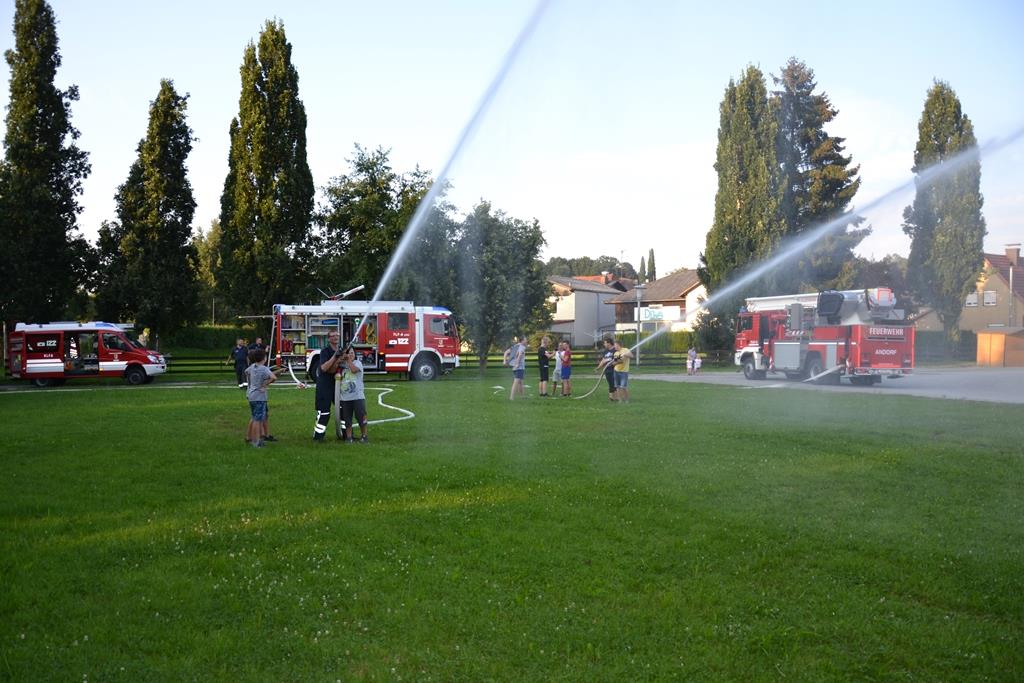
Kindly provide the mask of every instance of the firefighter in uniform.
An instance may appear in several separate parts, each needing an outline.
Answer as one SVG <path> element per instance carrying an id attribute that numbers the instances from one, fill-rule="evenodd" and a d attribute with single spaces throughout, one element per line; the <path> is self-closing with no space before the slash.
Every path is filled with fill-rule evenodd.
<path id="1" fill-rule="evenodd" d="M 341 368 L 340 336 L 338 332 L 333 331 L 328 334 L 328 344 L 322 349 L 319 357 L 320 361 L 320 370 L 317 376 L 316 382 L 315 403 L 317 414 L 313 437 L 314 441 L 323 441 L 331 415 L 331 408 L 335 398 L 335 388 L 336 376 Z"/>

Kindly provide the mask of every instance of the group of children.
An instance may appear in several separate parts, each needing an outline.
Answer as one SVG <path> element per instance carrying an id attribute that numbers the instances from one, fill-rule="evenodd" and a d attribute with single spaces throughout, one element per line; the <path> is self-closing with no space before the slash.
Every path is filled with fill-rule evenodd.
<path id="1" fill-rule="evenodd" d="M 621 340 L 606 337 L 603 341 L 605 349 L 597 366 L 599 370 L 603 369 L 606 380 L 608 384 L 609 400 L 613 402 L 629 403 L 628 381 L 630 361 L 633 357 L 632 351 L 624 347 Z"/>
<path id="2" fill-rule="evenodd" d="M 539 377 L 539 397 L 557 396 L 572 397 L 572 351 L 567 340 L 560 340 L 554 350 L 550 349 L 551 337 L 543 336 L 537 354 Z M 604 338 L 605 349 L 598 365 L 598 371 L 604 370 L 609 386 L 609 396 L 612 401 L 629 402 L 628 385 L 629 360 L 634 356 L 629 349 L 623 347 L 621 341 Z M 513 368 L 513 381 L 510 400 L 525 396 L 523 384 L 526 349 L 525 342 L 516 336 L 511 347 L 504 352 L 504 364 Z M 552 373 L 549 366 L 554 360 L 554 368 Z M 552 385 L 550 394 L 548 388 L 549 380 Z"/>
<path id="3" fill-rule="evenodd" d="M 314 432 L 314 441 L 322 441 L 330 414 L 330 405 L 334 403 L 335 375 L 339 375 L 341 393 L 340 404 L 345 442 L 353 443 L 353 421 L 358 422 L 360 429 L 360 442 L 368 443 L 367 420 L 361 363 L 352 349 L 340 350 L 339 337 L 336 332 L 329 335 L 329 342 L 323 354 L 327 359 L 322 364 L 318 376 L 316 398 L 318 418 Z M 247 389 L 246 393 L 251 415 L 247 428 L 245 441 L 258 449 L 266 443 L 278 440 L 269 433 L 267 389 L 286 368 L 269 369 L 266 363 L 266 352 L 260 348 L 248 352 L 249 365 L 244 369 L 243 376 Z"/>
<path id="4" fill-rule="evenodd" d="M 560 341 L 555 350 L 548 350 L 552 340 L 548 336 L 544 336 L 538 349 L 537 359 L 539 372 L 539 397 L 548 397 L 548 382 L 551 381 L 552 387 L 551 396 L 559 395 L 559 389 L 561 389 L 560 395 L 564 397 L 571 397 L 571 387 L 572 351 L 567 341 Z M 516 342 L 521 346 L 525 356 L 525 344 Z M 554 369 L 552 374 L 550 364 L 554 359 Z"/>

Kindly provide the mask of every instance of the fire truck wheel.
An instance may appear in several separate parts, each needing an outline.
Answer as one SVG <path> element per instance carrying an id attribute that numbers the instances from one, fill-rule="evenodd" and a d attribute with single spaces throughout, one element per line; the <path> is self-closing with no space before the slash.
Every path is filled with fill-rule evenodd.
<path id="1" fill-rule="evenodd" d="M 412 378 L 419 381 L 430 381 L 436 379 L 439 373 L 439 369 L 435 359 L 428 357 L 420 357 L 414 362 L 412 370 Z"/>
<path id="2" fill-rule="evenodd" d="M 814 377 L 822 373 L 824 369 L 820 357 L 815 355 L 808 359 L 806 367 L 806 373 L 808 378 Z M 821 378 L 813 381 L 816 383 L 821 382 Z"/>
<path id="3" fill-rule="evenodd" d="M 146 373 L 141 367 L 133 366 L 127 369 L 125 373 L 125 379 L 129 385 L 136 386 L 143 384 L 146 379 Z"/>
<path id="4" fill-rule="evenodd" d="M 37 378 L 32 380 L 33 385 L 39 388 L 45 388 L 58 385 L 57 384 L 56 380 L 48 378 Z"/>
<path id="5" fill-rule="evenodd" d="M 762 379 L 765 377 L 764 371 L 757 371 L 753 358 L 748 358 L 743 361 L 743 369 L 744 377 L 749 380 Z"/>

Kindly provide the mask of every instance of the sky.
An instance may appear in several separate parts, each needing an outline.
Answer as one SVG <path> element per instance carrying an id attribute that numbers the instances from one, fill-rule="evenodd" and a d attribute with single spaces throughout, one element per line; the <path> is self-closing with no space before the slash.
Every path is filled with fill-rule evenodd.
<path id="1" fill-rule="evenodd" d="M 187 118 L 197 138 L 188 164 L 197 206 L 194 225 L 204 231 L 217 216 L 227 166 L 228 126 L 238 110 L 242 53 L 270 18 L 284 22 L 306 109 L 308 159 L 318 189 L 346 171 L 355 146 L 388 148 L 396 171 L 449 169 L 450 199 L 464 212 L 482 198 L 515 218 L 538 219 L 548 241 L 544 256 L 610 255 L 635 265 L 654 248 L 659 275 L 679 267 L 695 268 L 713 218 L 718 110 L 726 85 L 752 63 L 770 79 L 793 55 L 805 62 L 840 113 L 828 130 L 843 138 L 863 181 L 854 209 L 910 180 L 917 126 L 927 91 L 936 78 L 948 82 L 957 93 L 981 143 L 1007 136 L 1024 128 L 1024 2 L 950 2 L 771 3 L 597 2 L 576 0 L 481 2 L 470 0 L 366 2 L 179 0 L 175 2 L 50 0 L 57 17 L 62 62 L 57 87 L 79 86 L 81 99 L 72 105 L 72 122 L 81 131 L 80 146 L 89 153 L 93 171 L 85 181 L 78 227 L 92 241 L 102 221 L 116 218 L 113 194 L 126 178 L 162 77 L 190 96 Z M 986 252 L 1001 253 L 1007 243 L 1024 242 L 1024 141 L 982 157 Z M 900 228 L 903 208 L 914 199 L 910 190 L 865 215 L 874 232 L 857 249 L 863 256 L 906 255 L 910 244 Z M 453 156 L 456 144 L 502 65 L 508 73 L 459 153 Z M 0 0 L 0 50 L 12 47 L 13 0 Z M 539 20 L 512 61 L 505 61 L 511 46 L 539 6 Z M 6 110 L 10 89 L 0 90 L 0 105 Z"/>

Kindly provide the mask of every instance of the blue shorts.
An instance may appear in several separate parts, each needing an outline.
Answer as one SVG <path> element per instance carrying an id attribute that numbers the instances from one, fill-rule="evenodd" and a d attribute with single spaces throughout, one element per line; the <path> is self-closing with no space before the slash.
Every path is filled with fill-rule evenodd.
<path id="1" fill-rule="evenodd" d="M 570 379 L 571 375 L 571 366 L 563 366 L 561 370 L 561 379 L 564 380 Z"/>
<path id="2" fill-rule="evenodd" d="M 524 378 L 525 370 L 515 369 L 517 370 L 513 370 L 513 375 L 515 379 L 521 380 Z"/>
<path id="3" fill-rule="evenodd" d="M 249 401 L 251 410 L 252 420 L 256 422 L 262 422 L 267 419 L 268 411 L 268 405 L 267 401 Z"/>
<path id="4" fill-rule="evenodd" d="M 624 389 L 628 388 L 628 384 L 629 372 L 624 372 L 614 371 L 614 379 L 615 387 Z"/>

